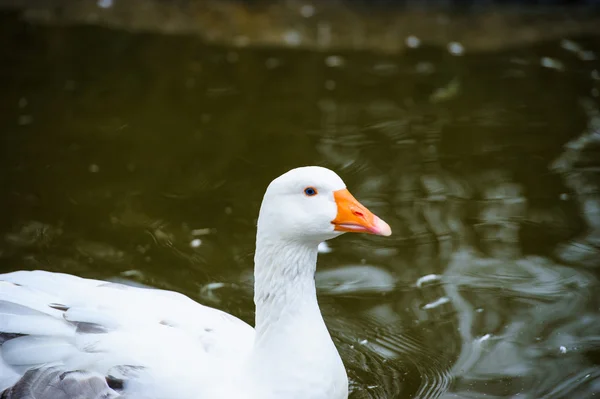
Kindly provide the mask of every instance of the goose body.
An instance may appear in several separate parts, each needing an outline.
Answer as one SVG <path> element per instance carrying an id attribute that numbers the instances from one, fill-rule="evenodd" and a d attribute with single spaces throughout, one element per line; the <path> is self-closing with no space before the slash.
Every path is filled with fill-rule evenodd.
<path id="1" fill-rule="evenodd" d="M 204 306 L 179 293 L 124 285 L 45 271 L 19 271 L 0 275 L 0 390 L 6 398 L 49 399 L 102 398 L 165 399 L 169 398 L 188 399 L 238 398 L 245 399 L 345 399 L 349 393 L 345 368 L 329 334 L 318 307 L 314 277 L 319 243 L 347 232 L 363 232 L 382 235 L 391 235 L 390 227 L 352 197 L 339 177 L 332 171 L 319 167 L 304 167 L 292 170 L 274 180 L 267 189 L 260 210 L 257 228 L 255 263 L 255 328 L 227 313 Z"/>

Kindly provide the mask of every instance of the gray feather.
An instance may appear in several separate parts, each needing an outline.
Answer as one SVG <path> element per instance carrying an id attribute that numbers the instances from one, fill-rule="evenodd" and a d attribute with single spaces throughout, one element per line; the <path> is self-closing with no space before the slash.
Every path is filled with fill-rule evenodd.
<path id="1" fill-rule="evenodd" d="M 109 387 L 104 377 L 97 373 L 82 371 L 74 371 L 66 372 L 57 367 L 45 367 L 30 370 L 26 372 L 20 380 L 13 386 L 4 391 L 0 396 L 0 399 L 111 399 L 120 398 L 120 395 Z"/>

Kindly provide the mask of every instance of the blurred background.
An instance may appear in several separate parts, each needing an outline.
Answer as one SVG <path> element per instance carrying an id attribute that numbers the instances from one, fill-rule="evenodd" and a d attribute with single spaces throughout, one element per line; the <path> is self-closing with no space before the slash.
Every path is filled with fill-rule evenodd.
<path id="1" fill-rule="evenodd" d="M 175 290 L 253 322 L 252 269 L 256 215 L 267 183 L 290 168 L 310 164 L 328 166 L 340 174 L 358 199 L 391 224 L 394 234 L 391 238 L 345 236 L 321 246 L 317 281 L 323 312 L 350 374 L 353 398 L 593 398 L 600 394 L 600 107 L 600 1 L 300 0 L 279 1 L 189 0 L 0 0 L 0 273 L 20 269 L 43 269 Z"/>

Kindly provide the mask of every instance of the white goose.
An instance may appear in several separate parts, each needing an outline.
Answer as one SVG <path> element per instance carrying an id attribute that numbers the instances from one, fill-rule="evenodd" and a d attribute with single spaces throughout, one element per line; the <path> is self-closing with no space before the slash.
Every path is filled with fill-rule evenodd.
<path id="1" fill-rule="evenodd" d="M 193 399 L 231 398 L 264 399 L 340 399 L 348 397 L 348 383 L 345 368 L 328 332 L 318 306 L 314 277 L 319 243 L 347 232 L 363 232 L 386 236 L 391 234 L 391 227 L 358 202 L 347 190 L 341 178 L 330 170 L 320 167 L 302 167 L 290 171 L 275 179 L 268 187 L 262 203 L 258 220 L 255 259 L 255 329 L 231 315 L 199 304 L 179 293 L 134 287 L 42 271 L 21 271 L 0 275 L 0 391 L 8 398 L 96 398 Z"/>

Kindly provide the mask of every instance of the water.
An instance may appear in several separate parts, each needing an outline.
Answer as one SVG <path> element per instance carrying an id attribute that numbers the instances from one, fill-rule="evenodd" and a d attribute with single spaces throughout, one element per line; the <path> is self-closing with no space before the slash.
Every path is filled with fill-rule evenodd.
<path id="1" fill-rule="evenodd" d="M 344 236 L 323 247 L 317 276 L 323 312 L 350 372 L 354 398 L 590 398 L 600 391 L 600 321 L 597 267 L 600 263 L 599 125 L 600 45 L 590 38 L 576 38 L 498 53 L 452 55 L 447 49 L 422 47 L 398 56 L 363 53 L 340 53 L 207 47 L 195 38 L 125 33 L 99 28 L 43 28 L 24 25 L 7 13 L 0 20 L 0 131 L 0 207 L 0 272 L 39 268 L 176 290 L 252 322 L 253 316 L 251 276 L 255 219 L 267 182 L 292 167 L 317 163 L 337 170 L 356 197 L 393 226 L 393 237 Z"/>

